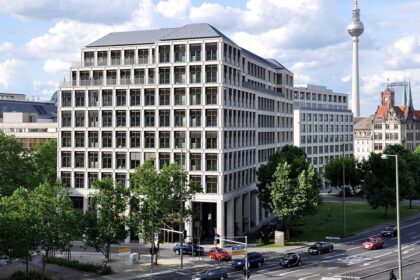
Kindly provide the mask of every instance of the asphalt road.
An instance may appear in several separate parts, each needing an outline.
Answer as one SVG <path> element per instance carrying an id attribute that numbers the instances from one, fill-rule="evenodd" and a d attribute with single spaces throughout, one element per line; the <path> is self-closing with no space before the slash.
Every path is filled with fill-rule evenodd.
<path id="1" fill-rule="evenodd" d="M 335 242 L 333 253 L 316 256 L 307 255 L 306 250 L 301 251 L 302 266 L 291 268 L 283 268 L 278 265 L 278 255 L 273 253 L 269 255 L 265 254 L 266 262 L 260 269 L 252 269 L 250 279 L 264 279 L 317 280 L 323 277 L 335 277 L 339 276 L 343 279 L 369 279 L 367 280 L 389 279 L 390 270 L 394 269 L 395 274 L 398 275 L 397 264 L 397 238 L 383 238 L 385 242 L 384 248 L 370 251 L 366 250 L 361 247 L 362 243 L 367 237 L 380 234 L 380 230 L 374 230 L 339 242 Z M 420 217 L 402 223 L 401 228 L 402 251 L 403 261 L 403 275 L 405 280 L 414 280 L 416 276 L 420 278 Z M 155 275 L 140 275 L 132 279 L 180 279 L 191 279 L 191 276 L 208 267 L 222 266 L 229 268 L 229 279 L 243 279 L 242 271 L 236 271 L 230 268 L 230 262 L 220 262 L 209 260 L 205 266 L 187 269 L 180 271 L 168 273 L 163 273 Z"/>

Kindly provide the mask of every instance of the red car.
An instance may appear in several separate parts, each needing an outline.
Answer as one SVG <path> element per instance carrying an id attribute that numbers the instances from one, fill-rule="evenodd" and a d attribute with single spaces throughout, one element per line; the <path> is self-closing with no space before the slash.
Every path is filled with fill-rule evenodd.
<path id="1" fill-rule="evenodd" d="M 363 248 L 370 250 L 373 250 L 381 248 L 384 246 L 384 241 L 379 237 L 369 237 L 363 244 Z"/>
<path id="2" fill-rule="evenodd" d="M 209 249 L 209 255 L 211 259 L 213 259 L 221 261 L 227 261 L 231 260 L 232 257 L 230 253 L 228 253 L 225 249 L 216 247 Z"/>

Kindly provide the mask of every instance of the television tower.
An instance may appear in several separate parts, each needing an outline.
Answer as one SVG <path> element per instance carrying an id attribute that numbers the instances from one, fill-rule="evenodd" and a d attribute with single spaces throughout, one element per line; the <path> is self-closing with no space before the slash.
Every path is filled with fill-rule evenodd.
<path id="1" fill-rule="evenodd" d="M 353 47 L 352 70 L 352 108 L 353 116 L 356 117 L 360 116 L 360 106 L 359 83 L 359 69 L 358 48 L 359 36 L 363 34 L 364 29 L 364 25 L 360 20 L 360 10 L 358 7 L 358 1 L 354 0 L 354 5 L 352 11 L 352 22 L 348 25 L 347 30 L 349 34 L 353 39 Z"/>

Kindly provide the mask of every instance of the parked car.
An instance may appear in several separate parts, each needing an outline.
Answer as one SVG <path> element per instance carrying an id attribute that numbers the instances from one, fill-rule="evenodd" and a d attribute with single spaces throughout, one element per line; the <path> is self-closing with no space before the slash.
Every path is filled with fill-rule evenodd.
<path id="1" fill-rule="evenodd" d="M 316 243 L 309 247 L 308 249 L 308 253 L 314 255 L 319 255 L 325 253 L 332 253 L 334 248 L 332 243 L 326 242 L 316 242 Z"/>
<path id="2" fill-rule="evenodd" d="M 227 261 L 231 260 L 232 256 L 232 255 L 223 248 L 215 247 L 214 247 L 209 250 L 209 255 L 211 259 L 213 259 L 221 261 Z"/>
<path id="3" fill-rule="evenodd" d="M 226 268 L 214 268 L 212 269 L 205 270 L 201 272 L 200 272 L 193 276 L 192 275 L 192 280 L 204 280 L 215 279 L 219 279 L 224 280 L 222 279 L 227 279 L 228 276 Z"/>
<path id="4" fill-rule="evenodd" d="M 203 255 L 204 253 L 204 248 L 191 243 L 183 243 L 182 246 L 182 253 L 185 254 L 189 254 L 194 256 L 199 255 Z M 173 252 L 178 255 L 182 254 L 181 253 L 181 244 L 176 242 L 173 248 Z"/>
<path id="5" fill-rule="evenodd" d="M 1 256 L 0 257 L 0 266 L 3 265 L 5 265 L 11 263 L 11 261 L 9 257 L 5 255 Z"/>
<path id="6" fill-rule="evenodd" d="M 388 226 L 386 227 L 385 227 L 383 231 L 381 233 L 382 237 L 393 237 L 397 236 L 397 227 L 395 226 Z"/>
<path id="7" fill-rule="evenodd" d="M 280 258 L 280 262 L 279 262 L 281 266 L 285 267 L 300 266 L 301 264 L 301 260 L 299 255 L 295 253 L 289 253 L 282 255 Z"/>
<path id="8" fill-rule="evenodd" d="M 264 258 L 262 254 L 261 253 L 251 252 L 247 254 L 248 268 L 257 267 L 261 267 L 264 262 Z M 240 258 L 242 259 L 236 259 L 232 261 L 232 267 L 239 270 L 244 268 L 245 267 L 246 259 L 244 258 Z"/>
<path id="9" fill-rule="evenodd" d="M 384 246 L 384 242 L 380 237 L 376 237 L 376 236 L 374 237 L 369 237 L 363 244 L 363 248 L 370 250 L 373 250 L 381 248 Z"/>

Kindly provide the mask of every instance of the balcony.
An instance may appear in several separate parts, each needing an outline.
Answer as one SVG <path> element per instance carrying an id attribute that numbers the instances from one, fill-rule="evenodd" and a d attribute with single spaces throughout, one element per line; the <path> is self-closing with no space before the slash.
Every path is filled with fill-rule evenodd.
<path id="1" fill-rule="evenodd" d="M 103 81 L 105 81 L 101 78 L 95 78 L 97 79 L 93 79 L 93 85 L 103 85 Z"/>
<path id="2" fill-rule="evenodd" d="M 116 79 L 114 78 L 108 78 L 106 82 L 107 85 L 116 85 Z"/>
<path id="3" fill-rule="evenodd" d="M 125 58 L 124 63 L 126 65 L 130 65 L 135 64 L 135 62 L 134 58 Z"/>
<path id="4" fill-rule="evenodd" d="M 123 85 L 128 85 L 132 84 L 131 81 L 131 79 L 129 78 L 120 78 L 120 84 Z"/>
<path id="5" fill-rule="evenodd" d="M 93 58 L 89 58 L 91 59 L 85 59 L 84 64 L 85 67 L 94 66 L 94 62 L 95 62 Z"/>
<path id="6" fill-rule="evenodd" d="M 108 58 L 98 58 L 98 66 L 106 66 L 108 62 L 107 59 Z"/>
<path id="7" fill-rule="evenodd" d="M 111 61 L 111 65 L 121 65 L 121 59 L 119 58 L 112 58 Z"/>
<path id="8" fill-rule="evenodd" d="M 141 78 L 134 78 L 134 84 L 145 84 L 145 78 L 143 77 L 139 77 Z"/>
<path id="9" fill-rule="evenodd" d="M 80 82 L 80 86 L 88 86 L 92 84 L 92 80 L 90 79 L 81 79 Z"/>

